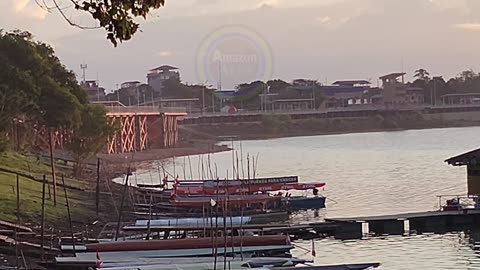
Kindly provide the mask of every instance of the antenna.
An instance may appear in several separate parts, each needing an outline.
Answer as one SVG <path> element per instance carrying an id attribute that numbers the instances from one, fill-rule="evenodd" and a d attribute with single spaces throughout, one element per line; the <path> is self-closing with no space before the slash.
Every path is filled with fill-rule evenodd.
<path id="1" fill-rule="evenodd" d="M 82 78 L 84 84 L 86 81 L 86 70 L 88 66 L 86 65 L 88 64 L 81 64 L 80 67 L 82 70 Z"/>
<path id="2" fill-rule="evenodd" d="M 219 62 L 219 78 L 218 85 L 219 91 L 222 91 L 222 87 L 221 89 L 222 85 L 222 64 L 220 60 Z"/>

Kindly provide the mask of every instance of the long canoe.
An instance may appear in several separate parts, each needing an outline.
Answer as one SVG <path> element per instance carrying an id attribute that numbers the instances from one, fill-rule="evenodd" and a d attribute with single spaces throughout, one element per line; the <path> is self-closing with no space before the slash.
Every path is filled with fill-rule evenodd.
<path id="1" fill-rule="evenodd" d="M 212 224 L 224 224 L 224 222 L 229 226 L 233 225 L 246 224 L 251 222 L 252 218 L 248 216 L 241 217 L 240 215 L 235 217 L 228 218 L 224 221 L 224 217 L 212 218 L 170 218 L 150 220 L 136 220 L 135 226 L 148 226 L 148 224 L 151 226 L 181 226 L 185 225 L 204 226 L 210 226 L 212 222 Z"/>
<path id="2" fill-rule="evenodd" d="M 213 202 L 220 204 L 226 201 L 230 205 L 240 205 L 261 203 L 265 203 L 275 201 L 281 201 L 282 197 L 280 196 L 272 196 L 260 194 L 258 195 L 244 195 L 246 196 L 239 195 L 219 196 L 190 196 L 192 197 L 184 196 L 177 196 L 170 201 L 172 205 L 177 206 L 205 206 L 209 205 Z"/>
<path id="3" fill-rule="evenodd" d="M 227 237 L 226 243 L 224 237 L 210 238 L 175 239 L 142 241 L 122 241 L 103 243 L 86 244 L 86 247 L 88 252 L 107 252 L 130 251 L 168 250 L 173 248 L 178 250 L 181 249 L 195 249 L 216 247 L 259 246 L 290 245 L 290 241 L 288 236 L 280 235 L 276 235 L 272 236 L 241 236 Z"/>

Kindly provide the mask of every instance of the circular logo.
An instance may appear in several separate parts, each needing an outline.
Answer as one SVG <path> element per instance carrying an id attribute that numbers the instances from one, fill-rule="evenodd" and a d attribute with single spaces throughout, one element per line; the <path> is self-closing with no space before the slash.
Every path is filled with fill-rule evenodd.
<path id="1" fill-rule="evenodd" d="M 233 89 L 238 85 L 255 81 L 265 81 L 271 79 L 273 62 L 271 51 L 269 46 L 265 39 L 251 29 L 241 26 L 230 26 L 223 27 L 209 34 L 201 43 L 197 51 L 196 64 L 197 75 L 200 82 L 212 85 L 220 90 L 225 89 Z"/>

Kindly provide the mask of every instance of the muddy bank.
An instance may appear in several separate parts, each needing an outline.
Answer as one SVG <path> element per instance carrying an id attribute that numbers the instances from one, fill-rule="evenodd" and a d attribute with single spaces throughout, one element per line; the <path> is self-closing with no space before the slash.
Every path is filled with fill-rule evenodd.
<path id="1" fill-rule="evenodd" d="M 105 154 L 99 155 L 99 158 L 111 164 L 121 164 L 125 165 L 131 162 L 143 162 L 156 160 L 160 160 L 169 158 L 185 156 L 192 155 L 196 155 L 220 152 L 224 151 L 228 151 L 231 149 L 225 145 L 220 145 L 212 143 L 208 143 L 206 144 L 196 144 L 192 145 L 184 144 L 174 148 L 162 149 L 153 149 L 141 152 L 120 154 L 107 155 Z"/>

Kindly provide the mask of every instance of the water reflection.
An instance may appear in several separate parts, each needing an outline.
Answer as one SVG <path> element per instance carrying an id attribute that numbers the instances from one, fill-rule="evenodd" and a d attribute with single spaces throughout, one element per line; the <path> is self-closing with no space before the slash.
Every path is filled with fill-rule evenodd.
<path id="1" fill-rule="evenodd" d="M 480 230 L 476 231 L 450 233 L 441 235 L 437 234 L 427 234 L 404 236 L 389 236 L 370 238 L 359 240 L 343 241 L 331 239 L 316 240 L 315 244 L 317 256 L 314 260 L 316 264 L 332 264 L 348 262 L 357 263 L 375 261 L 383 262 L 383 269 L 401 270 L 406 269 L 480 269 L 480 258 L 479 253 Z M 296 241 L 295 244 L 303 248 L 294 249 L 294 255 L 298 256 L 309 257 L 303 249 L 307 249 L 311 248 L 311 242 L 307 241 Z"/>

